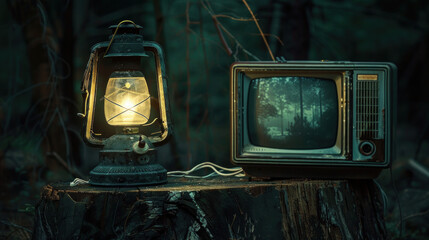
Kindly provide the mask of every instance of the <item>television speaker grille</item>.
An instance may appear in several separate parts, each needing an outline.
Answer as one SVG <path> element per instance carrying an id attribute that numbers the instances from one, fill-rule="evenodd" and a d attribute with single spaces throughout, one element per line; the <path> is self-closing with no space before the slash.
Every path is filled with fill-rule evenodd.
<path id="1" fill-rule="evenodd" d="M 356 137 L 359 139 L 379 139 L 379 96 L 378 85 L 379 81 L 375 80 L 357 80 L 356 97 Z"/>

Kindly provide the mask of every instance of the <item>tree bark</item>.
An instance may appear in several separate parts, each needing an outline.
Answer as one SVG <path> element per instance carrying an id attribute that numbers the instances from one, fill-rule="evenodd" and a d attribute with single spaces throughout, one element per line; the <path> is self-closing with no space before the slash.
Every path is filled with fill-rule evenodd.
<path id="1" fill-rule="evenodd" d="M 82 141 L 78 138 L 69 138 L 69 129 L 76 127 L 77 119 L 76 114 L 77 110 L 74 105 L 74 90 L 73 68 L 74 46 L 73 23 L 73 1 L 68 2 L 61 11 L 64 15 L 51 17 L 48 13 L 46 1 L 18 0 L 8 0 L 9 7 L 15 20 L 21 25 L 23 36 L 27 46 L 27 53 L 30 66 L 32 85 L 32 101 L 34 110 L 30 111 L 29 122 L 33 122 L 32 130 L 39 132 L 43 141 L 42 146 L 46 161 L 46 165 L 49 169 L 54 170 L 65 167 L 65 171 L 73 168 L 73 159 L 80 160 L 80 152 L 76 150 L 76 146 L 80 146 Z M 73 170 L 72 175 L 76 176 Z M 63 161 L 66 163 L 64 167 Z"/>
<path id="2" fill-rule="evenodd" d="M 53 184 L 44 187 L 41 200 L 36 209 L 36 221 L 33 239 L 110 239 L 114 238 L 137 239 L 316 239 L 385 239 L 387 235 L 383 215 L 383 207 L 378 189 L 371 180 L 356 181 L 336 180 L 323 181 L 317 180 L 250 181 L 246 178 L 217 178 L 201 180 L 178 179 L 169 179 L 169 183 L 161 186 L 125 188 L 104 188 L 82 185 L 71 187 L 64 183 Z"/>
<path id="3" fill-rule="evenodd" d="M 58 119 L 58 114 L 60 114 L 60 87 L 57 79 L 56 64 L 55 60 L 58 49 L 56 43 L 53 30 L 48 22 L 47 14 L 41 1 L 21 0 L 9 0 L 8 4 L 14 18 L 22 26 L 22 31 L 27 47 L 28 58 L 30 65 L 31 77 L 33 85 L 32 94 L 32 103 L 35 104 L 35 111 L 32 111 L 31 121 L 34 123 L 32 127 L 40 132 L 45 141 L 43 145 L 44 153 L 56 153 L 62 156 L 66 156 L 67 161 L 64 129 L 58 123 L 64 119 Z M 53 168 L 60 165 L 55 161 L 47 161 L 48 168 Z"/>
<path id="4" fill-rule="evenodd" d="M 153 4 L 155 16 L 156 28 L 156 32 L 155 41 L 158 42 L 161 46 L 165 46 L 166 42 L 165 40 L 164 27 L 164 19 L 162 8 L 162 4 L 161 0 L 153 0 Z M 164 51 L 165 53 L 166 49 L 164 49 Z"/>
<path id="5" fill-rule="evenodd" d="M 310 47 L 310 30 L 308 16 L 312 10 L 312 0 L 294 0 L 290 1 L 272 0 L 270 4 L 271 8 L 268 9 L 272 16 L 269 21 L 270 23 L 271 34 L 275 35 L 283 40 L 284 46 L 280 46 L 279 42 L 273 35 L 271 38 L 270 45 L 273 51 L 276 56 L 283 56 L 288 60 L 308 60 L 308 56 Z"/>

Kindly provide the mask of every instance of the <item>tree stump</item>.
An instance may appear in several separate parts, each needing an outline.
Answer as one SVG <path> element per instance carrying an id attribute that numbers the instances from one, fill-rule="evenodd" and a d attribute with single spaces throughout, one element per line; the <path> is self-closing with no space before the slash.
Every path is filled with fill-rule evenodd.
<path id="1" fill-rule="evenodd" d="M 57 183 L 45 186 L 36 209 L 36 221 L 33 239 L 251 239 L 385 239 L 387 235 L 383 214 L 383 206 L 380 192 L 372 180 L 355 181 L 339 180 L 297 180 L 251 181 L 247 178 L 220 178 L 198 179 L 170 178 L 167 184 L 159 186 L 124 188 L 116 188 L 94 187 L 86 184 L 72 187 L 67 183 Z"/>

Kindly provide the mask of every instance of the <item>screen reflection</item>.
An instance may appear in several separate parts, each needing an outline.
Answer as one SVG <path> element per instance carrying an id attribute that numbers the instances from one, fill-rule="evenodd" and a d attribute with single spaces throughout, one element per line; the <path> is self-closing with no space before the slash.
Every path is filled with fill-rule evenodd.
<path id="1" fill-rule="evenodd" d="M 250 84 L 248 103 L 248 130 L 251 143 L 257 146 L 285 149 L 316 149 L 332 147 L 336 143 L 338 120 L 338 104 L 337 89 L 334 81 L 330 79 L 315 78 L 309 77 L 289 76 L 287 77 L 274 77 L 253 79 Z"/>

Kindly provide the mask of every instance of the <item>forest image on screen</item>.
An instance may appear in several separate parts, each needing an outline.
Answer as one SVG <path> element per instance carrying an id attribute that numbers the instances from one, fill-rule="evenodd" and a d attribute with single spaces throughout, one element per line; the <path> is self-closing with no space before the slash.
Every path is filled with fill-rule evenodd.
<path id="1" fill-rule="evenodd" d="M 281 77 L 268 77 L 253 79 L 250 84 L 248 103 L 248 129 L 250 141 L 255 146 L 267 147 L 281 149 L 319 149 L 332 147 L 336 143 L 338 124 L 338 102 L 337 89 L 334 81 L 330 79 L 294 76 L 283 76 Z"/>

